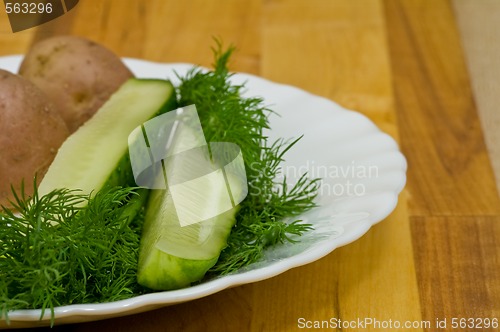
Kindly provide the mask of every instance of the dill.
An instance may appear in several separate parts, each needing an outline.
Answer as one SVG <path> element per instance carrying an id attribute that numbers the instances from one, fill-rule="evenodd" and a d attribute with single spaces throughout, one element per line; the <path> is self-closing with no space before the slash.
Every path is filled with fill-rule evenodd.
<path id="1" fill-rule="evenodd" d="M 140 231 L 141 211 L 146 194 L 140 190 L 116 187 L 104 189 L 91 198 L 69 190 L 57 190 L 40 197 L 36 191 L 32 197 L 27 197 L 22 189 L 19 194 L 15 193 L 14 208 L 19 214 L 3 207 L 0 217 L 0 316 L 8 321 L 8 311 L 19 309 L 41 309 L 41 318 L 49 309 L 53 320 L 55 307 L 68 304 L 108 302 L 127 298 L 145 292 L 136 282 L 136 276 Z"/>
<path id="2" fill-rule="evenodd" d="M 206 140 L 214 142 L 232 142 L 239 146 L 243 154 L 249 186 L 248 196 L 241 204 L 236 220 L 236 224 L 229 237 L 227 247 L 223 250 L 217 264 L 210 270 L 211 274 L 225 274 L 233 272 L 262 258 L 263 250 L 267 247 L 288 241 L 293 242 L 292 235 L 300 235 L 309 230 L 312 226 L 292 218 L 316 206 L 314 200 L 318 190 L 318 179 L 309 180 L 305 174 L 291 188 L 285 179 L 281 182 L 276 181 L 280 164 L 284 159 L 285 153 L 296 144 L 299 138 L 291 142 L 279 140 L 270 145 L 262 130 L 269 128 L 268 116 L 272 111 L 264 105 L 264 101 L 258 97 L 241 97 L 246 85 L 231 84 L 230 80 L 233 74 L 229 72 L 228 62 L 235 47 L 230 47 L 223 52 L 221 42 L 216 40 L 217 45 L 213 49 L 215 60 L 212 71 L 205 71 L 198 67 L 193 68 L 183 77 L 179 77 L 181 83 L 177 89 L 180 105 L 184 106 L 192 104 L 196 105 Z"/>
<path id="3" fill-rule="evenodd" d="M 109 302 L 133 297 L 150 291 L 139 285 L 136 278 L 139 247 L 147 190 L 135 188 L 107 187 L 91 197 L 72 190 L 57 190 L 40 197 L 35 189 L 33 196 L 27 196 L 22 188 L 19 193 L 15 193 L 11 208 L 0 207 L 0 319 L 8 319 L 8 311 L 20 309 L 41 309 L 41 318 L 49 310 L 54 320 L 54 308 L 61 305 Z M 271 112 L 258 97 L 242 98 L 245 85 L 233 85 L 227 65 L 234 48 L 223 51 L 221 43 L 217 41 L 217 47 L 213 49 L 215 58 L 214 69 L 208 72 L 196 67 L 180 78 L 181 83 L 177 88 L 180 106 L 196 104 L 207 142 L 233 142 L 241 148 L 246 168 L 249 192 L 238 213 L 226 247 L 222 252 L 217 263 L 210 271 L 210 275 L 222 275 L 234 272 L 261 259 L 266 248 L 284 242 L 295 242 L 298 236 L 311 229 L 311 225 L 302 222 L 297 216 L 314 207 L 319 184 L 318 179 L 309 179 L 305 174 L 291 187 L 286 178 L 278 182 L 279 167 L 287 151 L 297 143 L 300 137 L 292 141 L 280 140 L 270 143 L 262 131 L 269 127 L 268 117 Z"/>

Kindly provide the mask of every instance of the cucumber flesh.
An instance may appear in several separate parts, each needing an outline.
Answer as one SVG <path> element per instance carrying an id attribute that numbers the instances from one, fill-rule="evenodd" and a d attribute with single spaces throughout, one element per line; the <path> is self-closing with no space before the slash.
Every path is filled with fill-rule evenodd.
<path id="1" fill-rule="evenodd" d="M 64 142 L 38 188 L 41 196 L 55 189 L 80 189 L 82 194 L 89 194 L 97 192 L 106 185 L 135 185 L 128 154 L 128 137 L 134 128 L 157 115 L 175 108 L 175 91 L 170 81 L 149 79 L 130 79 L 120 87 L 92 118 L 83 125 Z"/>
<path id="2" fill-rule="evenodd" d="M 207 271 L 216 263 L 221 252 L 227 244 L 227 239 L 235 222 L 235 216 L 238 210 L 238 203 L 246 196 L 247 190 L 246 180 L 242 181 L 239 171 L 233 172 L 232 164 L 224 162 L 225 168 L 214 162 L 209 172 L 203 172 L 211 167 L 201 160 L 199 150 L 194 149 L 188 154 L 166 163 L 169 183 L 168 190 L 151 190 L 149 198 L 142 233 L 138 269 L 138 283 L 154 290 L 171 290 L 185 287 L 203 278 Z M 240 155 L 234 159 L 233 163 L 244 164 Z M 184 181 L 192 174 L 203 175 L 189 181 Z M 233 153 L 229 159 L 233 159 Z"/>
<path id="3" fill-rule="evenodd" d="M 192 283 L 201 279 L 212 266 L 216 263 L 221 251 L 226 245 L 227 238 L 235 222 L 236 207 L 206 221 L 182 227 L 177 216 L 172 196 L 168 190 L 155 190 L 150 193 L 140 246 L 138 272 L 138 283 L 154 290 L 168 290 L 186 287 Z M 221 192 L 216 189 L 208 193 L 216 197 L 226 194 L 226 192 Z M 225 191 L 225 187 L 219 187 Z"/>

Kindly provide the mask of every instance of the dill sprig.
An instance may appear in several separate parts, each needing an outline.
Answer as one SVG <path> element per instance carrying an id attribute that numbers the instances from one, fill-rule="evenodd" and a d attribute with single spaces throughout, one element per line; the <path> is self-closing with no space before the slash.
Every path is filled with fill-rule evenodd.
<path id="1" fill-rule="evenodd" d="M 309 230 L 312 226 L 292 218 L 316 206 L 314 200 L 318 192 L 318 179 L 309 179 L 305 173 L 293 186 L 289 185 L 286 178 L 280 183 L 277 179 L 281 164 L 287 151 L 295 145 L 300 138 L 291 142 L 279 140 L 269 145 L 263 130 L 269 128 L 268 117 L 272 111 L 264 105 L 262 98 L 256 97 L 242 97 L 246 85 L 233 84 L 230 80 L 233 75 L 228 68 L 228 62 L 235 47 L 230 47 L 224 51 L 221 42 L 216 39 L 216 46 L 213 50 L 215 59 L 213 71 L 205 71 L 198 67 L 191 69 L 185 77 L 179 77 L 181 83 L 177 90 L 181 106 L 196 105 L 206 140 L 210 142 L 232 142 L 240 147 L 243 155 L 249 186 L 248 196 L 241 204 L 236 219 L 236 223 L 228 239 L 228 243 L 215 266 L 211 270 L 211 274 L 225 274 L 230 273 L 261 259 L 265 248 L 287 241 L 294 242 L 293 235 L 300 235 Z"/>
<path id="2" fill-rule="evenodd" d="M 140 233 L 138 230 L 145 193 L 133 188 L 116 188 L 103 189 L 92 197 L 68 190 L 57 190 L 40 197 L 36 191 L 30 198 L 23 191 L 15 194 L 13 206 L 17 213 L 4 207 L 0 213 L 0 318 L 8 319 L 8 311 L 19 309 L 41 309 L 41 318 L 48 309 L 54 318 L 54 307 L 68 304 L 105 302 L 123 299 L 143 293 L 142 289 L 136 282 L 136 275 Z"/>

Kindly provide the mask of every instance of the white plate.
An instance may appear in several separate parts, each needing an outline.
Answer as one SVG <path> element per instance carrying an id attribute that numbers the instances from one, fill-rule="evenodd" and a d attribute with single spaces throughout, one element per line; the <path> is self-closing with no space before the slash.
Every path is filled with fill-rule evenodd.
<path id="1" fill-rule="evenodd" d="M 321 206 L 298 218 L 314 225 L 314 230 L 303 236 L 298 244 L 286 244 L 267 251 L 265 259 L 239 272 L 184 289 L 148 294 L 121 301 L 106 303 L 62 306 L 55 309 L 56 324 L 72 323 L 90 321 L 132 314 L 203 297 L 220 291 L 224 289 L 273 277 L 290 269 L 315 261 L 331 252 L 336 248 L 354 241 L 368 231 L 370 227 L 390 214 L 397 204 L 398 195 L 405 185 L 407 164 L 396 143 L 391 137 L 383 133 L 369 120 L 361 114 L 347 110 L 327 99 L 313 95 L 297 88 L 275 83 L 249 74 L 237 74 L 232 78 L 235 83 L 246 82 L 248 96 L 261 96 L 269 106 L 281 116 L 270 116 L 272 131 L 268 132 L 271 141 L 280 138 L 291 138 L 305 135 L 287 155 L 283 168 L 289 179 L 294 179 L 306 170 L 313 176 L 323 178 L 318 202 Z M 174 71 L 182 76 L 191 68 L 191 64 L 161 64 L 125 58 L 126 63 L 138 77 L 169 78 L 176 84 L 177 80 Z M 12 327 L 49 325 L 50 321 L 50 311 L 40 320 L 40 310 L 18 310 L 9 314 Z M 22 56 L 0 57 L 0 68 L 16 72 Z M 0 327 L 5 327 L 5 322 L 0 320 Z"/>

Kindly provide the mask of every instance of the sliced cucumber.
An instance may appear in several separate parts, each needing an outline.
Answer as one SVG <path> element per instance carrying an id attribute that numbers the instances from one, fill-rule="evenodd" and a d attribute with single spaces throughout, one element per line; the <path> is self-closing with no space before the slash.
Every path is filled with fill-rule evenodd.
<path id="1" fill-rule="evenodd" d="M 128 153 L 128 137 L 133 129 L 155 116 L 175 108 L 175 91 L 170 81 L 147 79 L 131 79 L 120 87 L 93 117 L 68 138 L 61 147 L 39 187 L 39 193 L 43 195 L 55 189 L 65 188 L 81 190 L 83 194 L 90 194 L 99 190 L 106 185 L 135 185 Z"/>
<path id="2" fill-rule="evenodd" d="M 231 165 L 224 167 L 216 166 L 204 175 L 189 181 L 176 181 L 188 174 L 202 174 L 205 163 L 199 159 L 199 154 L 195 153 L 193 157 L 182 157 L 166 165 L 169 176 L 169 190 L 152 190 L 147 205 L 139 254 L 138 277 L 139 284 L 155 290 L 169 290 L 186 287 L 203 278 L 207 271 L 216 263 L 221 252 L 227 244 L 227 239 L 235 222 L 235 216 L 238 209 L 237 205 L 247 193 L 247 184 L 230 171 Z M 242 158 L 236 161 L 243 163 Z"/>
<path id="3" fill-rule="evenodd" d="M 139 256 L 138 275 L 138 283 L 154 290 L 169 290 L 186 287 L 192 283 L 201 279 L 212 266 L 216 263 L 221 251 L 226 245 L 227 238 L 235 221 L 236 207 L 206 221 L 182 227 L 176 214 L 176 210 L 170 192 L 165 190 L 154 190 L 150 194 L 145 223 L 144 223 Z M 221 191 L 211 191 L 206 194 L 216 197 L 226 193 Z"/>

